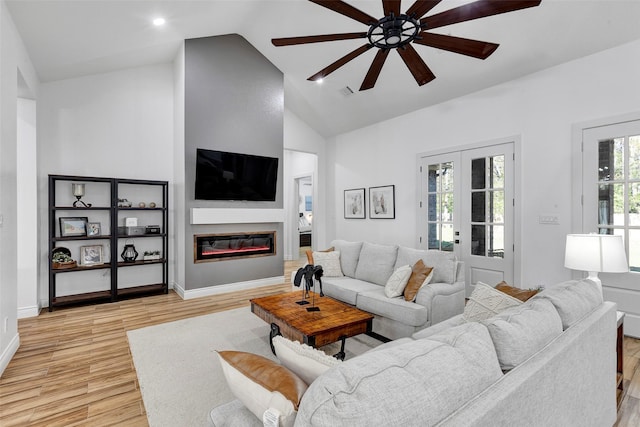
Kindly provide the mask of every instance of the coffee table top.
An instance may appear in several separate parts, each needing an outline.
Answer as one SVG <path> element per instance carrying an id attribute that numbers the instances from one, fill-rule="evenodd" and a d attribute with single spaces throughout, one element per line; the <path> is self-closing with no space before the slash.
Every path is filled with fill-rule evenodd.
<path id="1" fill-rule="evenodd" d="M 374 316 L 368 313 L 326 296 L 322 297 L 315 293 L 309 292 L 308 305 L 300 305 L 295 302 L 302 300 L 302 290 L 288 293 L 256 298 L 251 300 L 252 307 L 257 306 L 268 313 L 308 336 L 314 336 L 329 330 L 341 328 L 353 324 L 360 324 L 372 320 Z M 307 307 L 311 307 L 312 300 L 320 311 L 307 311 Z"/>

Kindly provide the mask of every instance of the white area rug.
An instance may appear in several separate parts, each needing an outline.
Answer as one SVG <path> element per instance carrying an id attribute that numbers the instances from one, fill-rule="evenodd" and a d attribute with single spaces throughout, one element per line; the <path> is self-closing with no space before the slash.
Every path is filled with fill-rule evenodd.
<path id="1" fill-rule="evenodd" d="M 269 326 L 246 307 L 129 331 L 128 338 L 150 427 L 208 426 L 208 414 L 212 408 L 235 399 L 227 386 L 215 350 L 236 350 L 250 352 L 277 360 L 271 352 L 269 344 Z M 346 360 L 381 343 L 365 334 L 346 340 Z M 322 349 L 329 354 L 339 351 L 339 344 L 335 343 Z"/>

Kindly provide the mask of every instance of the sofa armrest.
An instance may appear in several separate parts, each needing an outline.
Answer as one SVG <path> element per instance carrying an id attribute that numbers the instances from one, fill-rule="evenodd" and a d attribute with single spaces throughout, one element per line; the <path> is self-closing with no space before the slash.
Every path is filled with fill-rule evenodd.
<path id="1" fill-rule="evenodd" d="M 465 284 L 462 280 L 452 284 L 446 283 L 431 283 L 421 288 L 417 295 L 415 302 L 427 308 L 429 312 L 430 326 L 464 312 L 465 290 Z"/>

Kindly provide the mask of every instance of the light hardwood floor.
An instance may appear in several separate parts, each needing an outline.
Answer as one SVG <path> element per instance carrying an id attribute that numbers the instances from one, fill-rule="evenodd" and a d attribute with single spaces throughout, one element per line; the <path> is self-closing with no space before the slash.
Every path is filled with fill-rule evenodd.
<path id="1" fill-rule="evenodd" d="M 249 298 L 289 291 L 290 283 L 246 291 L 184 301 L 174 293 L 107 304 L 58 309 L 51 313 L 44 311 L 39 317 L 19 320 L 20 348 L 0 379 L 0 423 L 1 427 L 18 426 L 105 426 L 111 425 L 144 426 L 148 425 L 126 334 L 128 330 L 249 305 Z M 640 426 L 640 362 L 640 341 L 626 337 L 625 342 L 625 374 L 628 390 L 619 418 L 618 427 Z M 298 268 L 299 263 L 289 262 L 285 269 L 285 277 L 289 279 L 291 271 Z"/>

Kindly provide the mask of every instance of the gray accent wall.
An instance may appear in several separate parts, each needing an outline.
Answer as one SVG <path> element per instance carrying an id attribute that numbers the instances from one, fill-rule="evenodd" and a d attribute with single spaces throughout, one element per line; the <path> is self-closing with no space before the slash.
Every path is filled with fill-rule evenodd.
<path id="1" fill-rule="evenodd" d="M 284 275 L 283 256 L 283 223 L 278 223 L 190 225 L 190 214 L 192 208 L 283 209 L 283 143 L 284 91 L 283 74 L 242 37 L 236 34 L 185 40 L 185 195 L 185 281 L 184 288 L 189 290 L 219 285 L 265 279 Z M 223 201 L 194 200 L 196 152 L 197 148 L 219 150 L 279 158 L 277 193 L 275 202 Z M 194 234 L 250 232 L 276 230 L 276 256 L 270 256 L 194 264 Z"/>

